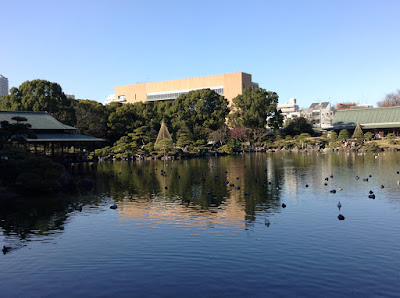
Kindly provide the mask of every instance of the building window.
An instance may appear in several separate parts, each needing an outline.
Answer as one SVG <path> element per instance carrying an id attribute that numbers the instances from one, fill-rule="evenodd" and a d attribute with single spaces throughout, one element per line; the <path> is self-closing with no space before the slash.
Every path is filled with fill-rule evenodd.
<path id="1" fill-rule="evenodd" d="M 173 100 L 177 98 L 181 95 L 185 94 L 191 91 L 205 89 L 209 89 L 214 91 L 218 94 L 222 96 L 224 95 L 224 90 L 223 86 L 218 86 L 216 87 L 208 87 L 192 89 L 182 90 L 171 91 L 163 92 L 147 93 L 147 101 L 158 101 L 169 100 Z"/>
<path id="2" fill-rule="evenodd" d="M 118 102 L 125 102 L 126 100 L 125 95 L 119 95 L 117 101 Z"/>

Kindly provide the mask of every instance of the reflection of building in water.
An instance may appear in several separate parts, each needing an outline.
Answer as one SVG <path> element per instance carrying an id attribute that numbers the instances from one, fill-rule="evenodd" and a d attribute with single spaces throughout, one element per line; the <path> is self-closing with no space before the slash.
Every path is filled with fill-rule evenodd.
<path id="1" fill-rule="evenodd" d="M 234 163 L 234 166 L 229 168 L 226 177 L 226 181 L 230 182 L 226 186 L 230 191 L 230 198 L 229 198 L 226 210 L 227 216 L 244 220 L 246 217 L 245 207 L 245 203 L 240 201 L 242 197 L 243 198 L 245 190 L 245 186 L 243 174 L 244 173 L 243 164 L 241 160 Z M 239 185 L 240 190 L 234 189 Z M 234 184 L 235 186 L 231 188 L 230 184 Z M 236 178 L 239 177 L 239 179 Z"/>
<path id="2" fill-rule="evenodd" d="M 285 190 L 288 194 L 295 195 L 296 195 L 298 187 L 298 183 L 297 178 L 298 180 L 296 168 L 292 166 L 285 166 L 283 169 L 283 174 L 284 180 L 283 178 L 283 183 L 285 186 Z M 292 197 L 295 198 L 295 197 L 296 196 Z"/>
<path id="3" fill-rule="evenodd" d="M 235 203 L 231 204 L 234 200 L 229 199 L 217 208 L 212 207 L 207 211 L 199 207 L 192 204 L 182 204 L 181 200 L 173 201 L 168 201 L 160 197 L 154 197 L 154 199 L 144 200 L 146 199 L 139 199 L 132 201 L 126 201 L 117 209 L 123 221 L 124 220 L 139 220 L 142 218 L 155 224 L 159 221 L 166 222 L 173 222 L 173 224 L 190 227 L 208 226 L 219 226 L 225 228 L 230 228 L 235 229 L 245 227 L 243 205 L 239 211 Z"/>

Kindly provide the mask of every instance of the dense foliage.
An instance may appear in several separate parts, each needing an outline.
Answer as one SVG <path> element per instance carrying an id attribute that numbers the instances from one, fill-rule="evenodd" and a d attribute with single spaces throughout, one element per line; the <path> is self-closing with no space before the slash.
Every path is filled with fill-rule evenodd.
<path id="1" fill-rule="evenodd" d="M 261 88 L 255 88 L 255 89 L 248 87 L 243 90 L 243 94 L 238 96 L 233 99 L 233 110 L 229 117 L 230 127 L 246 127 L 250 135 L 251 139 L 255 142 L 260 143 L 265 138 L 268 133 L 267 126 L 276 131 L 282 124 L 283 118 L 281 114 L 277 109 L 278 100 L 279 98 L 277 94 L 278 93 L 267 91 Z"/>
<path id="2" fill-rule="evenodd" d="M 69 125 L 74 125 L 76 122 L 75 114 L 72 105 L 72 101 L 68 99 L 63 92 L 59 84 L 43 80 L 34 80 L 32 81 L 27 81 L 21 84 L 19 88 L 13 87 L 10 91 L 10 95 L 3 96 L 0 102 L 0 110 L 23 111 L 46 111 L 63 123 Z"/>
<path id="3" fill-rule="evenodd" d="M 285 128 L 284 130 L 284 134 L 292 136 L 299 135 L 302 133 L 307 133 L 311 135 L 314 133 L 313 128 L 312 130 L 312 125 L 308 123 L 306 119 L 303 117 L 292 119 L 289 123 Z"/>
<path id="4" fill-rule="evenodd" d="M 79 128 L 79 133 L 108 140 L 103 150 L 97 151 L 101 156 L 119 154 L 138 154 L 149 153 L 155 150 L 153 145 L 163 119 L 172 136 L 173 146 L 187 150 L 201 150 L 209 143 L 219 147 L 227 145 L 230 151 L 237 147 L 240 142 L 248 141 L 259 144 L 265 141 L 269 132 L 278 130 L 282 123 L 282 114 L 277 110 L 278 94 L 259 88 L 245 88 L 243 94 L 236 97 L 231 111 L 225 98 L 210 89 L 195 90 L 182 95 L 173 101 L 153 102 L 141 102 L 133 104 L 121 104 L 115 103 L 105 106 L 95 101 L 87 100 L 75 100 L 67 98 L 57 83 L 42 80 L 26 81 L 18 87 L 11 88 L 11 94 L 3 97 L 0 101 L 0 110 L 27 111 L 46 111 L 63 123 Z M 229 124 L 226 120 L 229 114 Z M 8 139 L 6 135 L 1 138 Z"/>
<path id="5" fill-rule="evenodd" d="M 36 193 L 47 192 L 53 192 L 61 190 L 63 188 L 73 190 L 73 183 L 70 179 L 67 186 L 66 181 L 63 177 L 65 170 L 63 166 L 53 162 L 50 158 L 34 156 L 24 150 L 18 149 L 10 149 L 0 151 L 0 185 L 15 187 L 17 191 L 22 192 Z"/>

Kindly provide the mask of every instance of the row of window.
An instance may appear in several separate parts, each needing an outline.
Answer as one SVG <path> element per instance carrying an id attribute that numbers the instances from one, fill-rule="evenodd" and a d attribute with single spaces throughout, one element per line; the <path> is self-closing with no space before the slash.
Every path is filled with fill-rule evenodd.
<path id="1" fill-rule="evenodd" d="M 191 91 L 196 90 L 205 89 L 203 88 L 196 88 L 198 89 L 184 90 L 166 92 L 162 93 L 152 94 L 151 93 L 147 94 L 147 101 L 156 101 L 169 100 L 173 100 L 177 98 L 181 95 L 185 94 Z M 224 91 L 223 87 L 211 87 L 207 89 L 210 89 L 222 96 Z"/>

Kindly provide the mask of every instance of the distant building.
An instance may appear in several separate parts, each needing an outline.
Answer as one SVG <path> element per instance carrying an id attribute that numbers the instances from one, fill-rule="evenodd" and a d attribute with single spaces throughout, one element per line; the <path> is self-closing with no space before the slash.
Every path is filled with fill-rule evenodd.
<path id="1" fill-rule="evenodd" d="M 117 102 L 118 103 L 126 103 L 126 102 L 125 98 L 116 99 L 115 96 L 115 94 L 110 94 L 106 99 L 103 104 L 104 105 L 106 105 Z"/>
<path id="2" fill-rule="evenodd" d="M 289 99 L 289 102 L 283 104 L 279 104 L 277 107 L 278 110 L 280 110 L 284 118 L 284 125 L 285 125 L 287 121 L 292 119 L 300 117 L 300 111 L 299 107 L 296 102 L 296 98 L 293 98 Z"/>
<path id="3" fill-rule="evenodd" d="M 322 129 L 329 128 L 332 126 L 332 122 L 334 115 L 336 111 L 334 108 L 330 107 L 330 103 L 328 102 L 323 102 L 319 103 L 312 103 L 308 109 L 304 109 L 300 112 L 301 116 L 307 119 L 310 124 L 312 124 L 313 128 L 317 129 L 318 128 Z"/>
<path id="4" fill-rule="evenodd" d="M 8 78 L 4 77 L 5 76 L 0 75 L 0 96 L 7 95 L 9 94 L 9 91 Z"/>
<path id="5" fill-rule="evenodd" d="M 293 98 L 289 99 L 289 102 L 283 104 L 279 104 L 277 107 L 278 110 L 281 110 L 282 114 L 288 114 L 293 112 L 297 112 L 299 111 L 299 107 L 296 103 L 296 98 Z"/>
<path id="6" fill-rule="evenodd" d="M 337 105 L 337 109 L 338 111 L 341 110 L 347 110 L 356 105 L 355 103 L 338 103 Z"/>
<path id="7" fill-rule="evenodd" d="M 65 94 L 68 99 L 75 99 L 75 95 L 73 94 Z"/>
<path id="8" fill-rule="evenodd" d="M 341 110 L 356 109 L 373 108 L 373 106 L 369 104 L 357 105 L 359 104 L 353 103 L 338 103 L 337 106 L 337 110 Z"/>
<path id="9" fill-rule="evenodd" d="M 157 82 L 151 82 L 120 86 L 115 86 L 115 95 L 116 101 L 119 101 L 129 103 L 155 101 L 170 101 L 175 99 L 182 95 L 194 90 L 206 89 L 210 89 L 223 96 L 231 103 L 233 98 L 242 93 L 244 88 L 248 87 L 255 88 L 260 86 L 256 83 L 252 82 L 252 78 L 251 74 L 240 72 L 232 73 L 183 79 Z"/>

